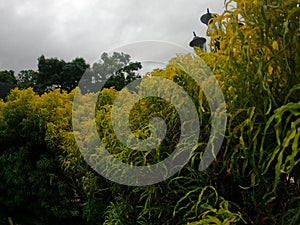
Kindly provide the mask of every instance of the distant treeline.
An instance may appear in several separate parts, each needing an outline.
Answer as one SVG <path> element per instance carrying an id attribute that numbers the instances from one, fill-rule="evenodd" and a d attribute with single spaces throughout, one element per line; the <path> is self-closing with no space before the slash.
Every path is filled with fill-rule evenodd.
<path id="1" fill-rule="evenodd" d="M 82 58 L 76 58 L 69 62 L 65 62 L 64 60 L 55 58 L 47 58 L 43 55 L 38 58 L 38 71 L 30 70 L 22 70 L 16 75 L 13 70 L 8 70 L 0 71 L 0 82 L 1 91 L 0 96 L 1 98 L 5 97 L 11 88 L 16 87 L 22 89 L 32 87 L 36 93 L 41 94 L 57 88 L 63 91 L 69 92 L 77 86 L 83 74 L 87 73 L 88 80 L 84 80 L 86 86 L 82 86 L 81 91 L 88 92 L 93 90 L 93 86 L 97 86 L 101 82 L 105 82 L 103 88 L 113 87 L 118 90 L 122 89 L 125 86 L 132 81 L 140 77 L 138 71 L 142 67 L 140 62 L 131 62 L 128 54 L 114 52 L 110 57 L 107 53 L 103 53 L 100 60 L 91 66 Z"/>

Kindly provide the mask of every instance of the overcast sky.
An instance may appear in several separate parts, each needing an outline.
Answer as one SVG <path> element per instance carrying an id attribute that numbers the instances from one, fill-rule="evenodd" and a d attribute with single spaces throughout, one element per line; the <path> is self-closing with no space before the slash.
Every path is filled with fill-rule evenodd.
<path id="1" fill-rule="evenodd" d="M 199 21 L 200 16 L 206 12 L 206 8 L 210 8 L 211 12 L 222 13 L 224 0 L 153 0 L 149 1 L 135 0 L 23 0 L 0 0 L 0 70 L 9 69 L 17 71 L 24 69 L 37 69 L 37 58 L 43 54 L 47 57 L 55 57 L 68 61 L 78 57 L 84 57 L 88 63 L 92 63 L 99 58 L 102 52 L 111 50 L 134 42 L 148 40 L 156 40 L 174 43 L 189 49 L 188 44 L 193 37 L 192 31 L 203 37 L 206 33 L 206 26 Z"/>

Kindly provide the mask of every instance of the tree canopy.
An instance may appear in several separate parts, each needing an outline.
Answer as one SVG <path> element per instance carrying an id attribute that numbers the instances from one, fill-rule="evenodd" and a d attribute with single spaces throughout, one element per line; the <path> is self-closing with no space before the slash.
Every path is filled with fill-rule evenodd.
<path id="1" fill-rule="evenodd" d="M 122 53 L 115 52 L 110 56 L 106 53 L 102 53 L 100 61 L 94 63 L 89 73 L 90 73 L 91 81 L 88 81 L 89 85 L 92 81 L 92 86 L 97 86 L 101 85 L 104 88 L 108 88 L 113 87 L 117 90 L 121 90 L 123 88 L 128 84 L 137 79 L 142 77 L 138 74 L 138 70 L 142 68 L 141 62 L 130 62 L 130 55 Z"/>
<path id="2" fill-rule="evenodd" d="M 5 71 L 0 71 L 0 82 L 6 83 L 12 85 L 16 85 L 17 83 L 17 81 L 14 75 L 14 71 L 10 70 L 9 71 L 7 70 L 3 70 Z"/>
<path id="3" fill-rule="evenodd" d="M 0 71 L 0 82 L 6 83 L 6 86 L 12 87 L 12 85 L 22 89 L 32 87 L 35 92 L 41 94 L 56 89 L 69 92 L 78 86 L 79 81 L 85 73 L 89 73 L 89 79 L 85 81 L 86 87 L 87 88 L 81 91 L 88 92 L 96 88 L 101 82 L 105 82 L 102 88 L 108 88 L 113 87 L 118 90 L 120 90 L 132 81 L 141 77 L 138 73 L 138 70 L 142 68 L 141 62 L 131 62 L 130 55 L 122 53 L 114 52 L 111 56 L 106 53 L 102 53 L 100 60 L 94 63 L 92 67 L 82 58 L 76 58 L 69 62 L 64 61 L 63 59 L 51 58 L 47 58 L 43 55 L 38 58 L 38 70 L 36 71 L 31 69 L 27 70 L 21 70 L 16 77 L 13 70 Z"/>
<path id="4" fill-rule="evenodd" d="M 57 88 L 64 90 L 69 92 L 77 86 L 80 79 L 86 70 L 89 66 L 83 58 L 77 58 L 68 63 L 63 60 L 59 60 L 55 58 L 46 59 L 43 55 L 38 58 L 38 74 L 36 82 L 36 91 L 40 93 Z"/>

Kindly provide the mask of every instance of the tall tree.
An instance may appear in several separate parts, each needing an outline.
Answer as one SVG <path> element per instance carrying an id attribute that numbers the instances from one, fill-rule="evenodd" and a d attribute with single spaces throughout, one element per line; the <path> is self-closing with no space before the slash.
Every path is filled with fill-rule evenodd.
<path id="1" fill-rule="evenodd" d="M 10 92 L 15 86 L 17 82 L 16 77 L 14 75 L 14 71 L 10 70 L 6 70 L 4 71 L 0 71 L 0 97 L 1 99 L 5 99 Z"/>
<path id="2" fill-rule="evenodd" d="M 60 87 L 58 81 L 63 69 L 63 65 L 65 64 L 65 61 L 54 58 L 46 59 L 44 55 L 42 55 L 42 56 L 38 58 L 38 70 L 39 74 L 38 74 L 36 91 L 39 93 L 44 93 L 42 92 L 48 91 L 56 87 Z"/>
<path id="3" fill-rule="evenodd" d="M 130 59 L 131 58 L 129 54 L 120 53 L 115 51 L 110 57 L 107 53 L 102 53 L 100 62 L 94 63 L 92 67 L 93 72 L 94 76 L 94 84 L 105 82 L 103 88 L 113 87 L 117 90 L 120 90 L 132 81 L 142 77 L 138 74 L 138 70 L 142 68 L 141 62 L 131 62 Z"/>
<path id="4" fill-rule="evenodd" d="M 76 87 L 85 70 L 89 68 L 89 66 L 83 58 L 77 58 L 70 62 L 65 62 L 64 60 L 60 60 L 56 58 L 52 58 L 46 59 L 43 55 L 38 58 L 38 74 L 36 86 L 36 92 L 41 93 L 51 90 L 55 88 L 60 88 L 61 90 L 70 91 Z"/>
<path id="5" fill-rule="evenodd" d="M 77 58 L 69 62 L 64 64 L 62 70 L 62 75 L 63 76 L 59 77 L 59 82 L 61 86 L 61 89 L 65 90 L 70 91 L 75 88 L 78 84 L 79 81 L 86 70 L 87 68 L 88 70 L 89 66 L 85 61 L 83 58 Z"/>
<path id="6" fill-rule="evenodd" d="M 7 84 L 16 85 L 17 83 L 16 77 L 14 75 L 14 71 L 12 70 L 3 70 L 5 71 L 0 71 L 0 82 L 7 83 Z"/>

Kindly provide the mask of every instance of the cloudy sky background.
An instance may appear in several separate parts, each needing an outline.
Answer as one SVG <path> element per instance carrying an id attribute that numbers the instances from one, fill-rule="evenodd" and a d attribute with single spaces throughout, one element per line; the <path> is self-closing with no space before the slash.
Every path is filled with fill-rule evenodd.
<path id="1" fill-rule="evenodd" d="M 196 31 L 199 36 L 206 36 L 206 26 L 199 21 L 200 16 L 206 12 L 206 8 L 210 8 L 211 12 L 221 13 L 223 10 L 224 0 L 153 0 L 149 1 L 135 0 L 32 0 L 0 0 L 0 70 L 11 69 L 17 72 L 23 69 L 37 69 L 37 58 L 43 54 L 47 57 L 55 57 L 68 61 L 78 57 L 83 57 L 90 64 L 99 58 L 102 52 L 108 52 L 114 49 L 125 50 L 119 47 L 129 44 L 146 40 L 154 40 L 173 43 L 191 50 L 188 44 L 193 37 L 192 31 Z M 130 45 L 138 52 L 147 51 L 141 44 L 139 47 Z M 174 51 L 178 51 L 175 46 Z"/>

